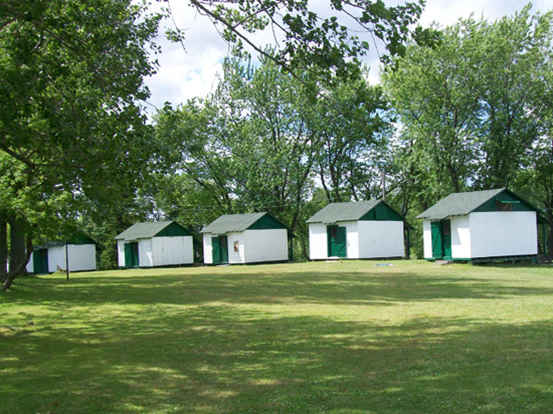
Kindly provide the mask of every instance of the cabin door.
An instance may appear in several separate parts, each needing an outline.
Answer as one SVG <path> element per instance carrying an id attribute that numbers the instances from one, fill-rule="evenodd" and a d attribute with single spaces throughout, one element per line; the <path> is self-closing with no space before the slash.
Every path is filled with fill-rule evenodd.
<path id="1" fill-rule="evenodd" d="M 125 267 L 130 268 L 137 267 L 139 266 L 138 247 L 138 242 L 130 242 L 132 243 L 127 243 L 124 245 L 125 253 Z"/>
<path id="2" fill-rule="evenodd" d="M 33 252 L 33 269 L 35 274 L 45 274 L 49 273 L 48 266 L 48 249 L 40 249 Z"/>
<path id="3" fill-rule="evenodd" d="M 443 259 L 441 258 L 451 259 L 451 225 L 450 220 L 445 220 L 440 222 L 432 222 L 431 225 L 432 251 L 432 257 L 435 259 Z"/>
<path id="4" fill-rule="evenodd" d="M 346 228 L 340 226 L 333 225 L 327 226 L 328 248 L 328 257 L 347 257 L 346 238 Z"/>
<path id="5" fill-rule="evenodd" d="M 212 254 L 213 264 L 219 264 L 228 263 L 228 249 L 227 236 L 220 236 L 216 237 L 212 237 Z"/>

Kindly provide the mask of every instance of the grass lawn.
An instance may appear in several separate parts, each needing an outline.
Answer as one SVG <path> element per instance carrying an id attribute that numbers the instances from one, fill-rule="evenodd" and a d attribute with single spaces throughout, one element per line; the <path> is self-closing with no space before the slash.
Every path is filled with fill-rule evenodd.
<path id="1" fill-rule="evenodd" d="M 542 413 L 553 412 L 553 266 L 483 267 L 459 264 L 444 266 L 420 262 L 393 261 L 393 266 L 378 266 L 373 261 L 356 261 L 203 268 L 144 269 L 72 274 L 68 283 L 63 274 L 19 279 L 11 291 L 0 295 L 0 413 L 112 413 L 116 412 L 181 413 Z"/>

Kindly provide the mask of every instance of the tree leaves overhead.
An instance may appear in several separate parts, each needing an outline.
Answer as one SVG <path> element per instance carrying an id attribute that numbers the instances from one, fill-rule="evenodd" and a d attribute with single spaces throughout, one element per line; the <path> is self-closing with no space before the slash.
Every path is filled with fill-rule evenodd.
<path id="1" fill-rule="evenodd" d="M 153 74 L 156 68 L 154 55 L 157 49 L 153 42 L 161 16 L 145 14 L 144 6 L 129 1 L 109 0 L 38 0 L 26 2 L 7 0 L 0 3 L 0 129 L 0 159 L 2 163 L 0 182 L 0 212 L 17 225 L 17 239 L 26 238 L 26 255 L 32 252 L 33 232 L 37 241 L 49 238 L 63 238 L 69 222 L 78 219 L 86 204 L 115 204 L 120 195 L 135 187 L 146 175 L 151 149 L 148 137 L 151 130 L 141 109 L 141 102 L 150 95 L 143 83 L 144 77 Z M 12 271 L 4 286 L 8 287 L 22 269 Z"/>
<path id="2" fill-rule="evenodd" d="M 160 16 L 146 16 L 143 8 L 128 1 L 103 0 L 99 1 L 64 0 L 24 2 L 9 0 L 0 4 L 0 77 L 4 80 L 0 84 L 0 151 L 23 164 L 26 184 L 44 199 L 55 193 L 66 191 L 74 197 L 84 193 L 89 197 L 109 200 L 120 183 L 130 184 L 140 178 L 148 157 L 148 128 L 140 108 L 140 102 L 148 97 L 149 92 L 143 85 L 143 78 L 153 73 L 157 65 L 150 55 L 156 48 L 147 48 L 156 32 Z"/>
<path id="3" fill-rule="evenodd" d="M 395 6 L 388 6 L 383 0 L 330 0 L 328 4 L 329 15 L 316 11 L 315 7 L 306 0 L 219 0 L 215 1 L 189 0 L 190 5 L 209 18 L 220 29 L 224 39 L 232 43 L 241 51 L 246 45 L 293 73 L 299 70 L 315 72 L 329 80 L 335 77 L 356 77 L 359 73 L 359 58 L 367 53 L 370 48 L 375 46 L 377 38 L 382 41 L 389 55 L 402 55 L 404 51 L 404 43 L 411 37 L 410 30 L 421 14 L 424 4 L 423 0 L 414 1 Z M 257 43 L 253 34 L 264 29 L 270 30 L 278 49 L 275 54 L 265 54 L 265 45 Z M 431 36 L 427 30 L 419 28 L 416 32 L 416 39 L 421 40 L 426 36 Z"/>

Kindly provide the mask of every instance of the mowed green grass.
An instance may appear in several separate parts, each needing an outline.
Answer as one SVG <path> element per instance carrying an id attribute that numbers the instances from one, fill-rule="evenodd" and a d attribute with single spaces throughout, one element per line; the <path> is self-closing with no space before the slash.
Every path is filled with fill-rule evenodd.
<path id="1" fill-rule="evenodd" d="M 0 295 L 0 411 L 7 413 L 337 413 L 545 413 L 553 411 L 553 266 L 482 267 L 467 265 L 440 266 L 422 262 L 393 261 L 390 267 L 369 261 L 246 266 L 129 270 L 73 274 L 67 283 L 64 274 L 17 280 L 13 290 Z"/>

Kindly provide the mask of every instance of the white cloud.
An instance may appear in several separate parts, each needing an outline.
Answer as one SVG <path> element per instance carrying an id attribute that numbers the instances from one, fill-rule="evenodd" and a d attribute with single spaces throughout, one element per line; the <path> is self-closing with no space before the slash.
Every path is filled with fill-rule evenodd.
<path id="1" fill-rule="evenodd" d="M 229 53 L 229 49 L 209 20 L 187 5 L 186 0 L 171 0 L 174 22 L 170 19 L 164 22 L 165 27 L 176 25 L 185 32 L 184 51 L 181 45 L 164 40 L 163 35 L 159 38 L 163 53 L 158 57 L 160 66 L 157 74 L 146 81 L 152 93 L 150 103 L 160 108 L 167 101 L 177 105 L 195 96 L 204 96 L 214 89 L 217 79 L 217 74 L 221 72 L 221 64 L 224 57 Z M 524 6 L 527 2 L 523 0 L 429 0 L 419 22 L 426 27 L 435 21 L 443 26 L 452 24 L 460 18 L 467 18 L 472 12 L 476 18 L 482 17 L 494 20 L 506 15 L 510 15 Z M 379 81 L 377 52 L 373 51 L 364 61 L 372 67 L 368 79 L 374 84 Z M 534 0 L 534 10 L 544 11 L 553 7 L 553 0 Z M 256 35 L 256 42 L 262 44 L 274 41 L 270 30 Z M 311 3 L 316 11 L 323 13 L 329 0 L 317 0 Z M 405 3 L 401 0 L 395 0 L 394 4 Z"/>
<path id="2" fill-rule="evenodd" d="M 483 17 L 490 20 L 495 20 L 507 15 L 511 15 L 525 6 L 528 2 L 521 0 L 474 0 L 462 1 L 440 0 L 429 0 L 420 20 L 420 25 L 427 26 L 433 22 L 437 22 L 442 26 L 450 25 L 456 22 L 460 18 L 468 18 L 472 13 L 476 19 Z M 534 2 L 534 10 L 546 10 L 546 1 L 550 2 L 549 7 L 553 7 L 551 0 L 539 0 Z"/>
<path id="3" fill-rule="evenodd" d="M 190 7 L 182 0 L 173 0 L 170 4 L 173 18 L 164 20 L 160 35 L 157 40 L 162 49 L 162 53 L 158 56 L 159 66 L 158 72 L 146 81 L 152 95 L 149 102 L 159 108 L 167 101 L 175 105 L 183 103 L 188 99 L 198 96 L 204 96 L 214 89 L 216 79 L 216 75 L 221 72 L 222 59 L 228 54 L 228 46 L 222 39 L 209 20 Z M 165 39 L 165 29 L 176 27 L 184 32 L 185 37 L 182 45 Z"/>

